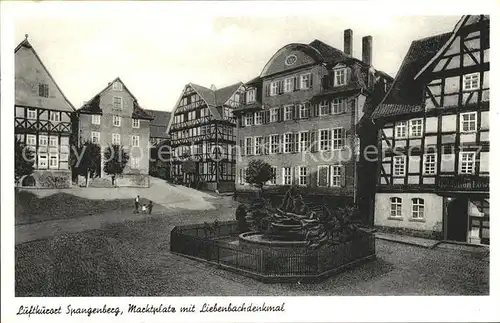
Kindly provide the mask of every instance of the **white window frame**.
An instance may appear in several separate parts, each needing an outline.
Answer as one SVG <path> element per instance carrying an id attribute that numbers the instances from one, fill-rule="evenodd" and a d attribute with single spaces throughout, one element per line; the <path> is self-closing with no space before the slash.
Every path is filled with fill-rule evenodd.
<path id="1" fill-rule="evenodd" d="M 283 134 L 283 153 L 292 153 L 293 151 L 293 138 L 294 134 L 292 132 L 288 132 Z M 287 140 L 287 136 L 290 136 L 289 140 Z M 290 149 L 287 149 L 288 148 Z"/>
<path id="2" fill-rule="evenodd" d="M 253 113 L 250 112 L 245 115 L 245 126 L 252 126 L 253 124 L 253 122 L 254 118 Z"/>
<path id="3" fill-rule="evenodd" d="M 412 138 L 422 137 L 423 133 L 423 127 L 424 123 L 422 118 L 417 118 L 419 119 L 413 119 L 409 120 L 409 137 Z"/>
<path id="4" fill-rule="evenodd" d="M 39 135 L 38 140 L 38 142 L 39 146 L 43 146 L 44 147 L 48 146 L 48 136 L 46 135 Z"/>
<path id="5" fill-rule="evenodd" d="M 476 153 L 477 152 L 464 151 L 466 152 L 459 152 L 459 174 L 475 174 Z M 469 161 L 468 157 L 464 161 L 464 156 L 472 156 Z M 463 167 L 465 166 L 465 172 L 463 168 Z"/>
<path id="6" fill-rule="evenodd" d="M 332 137 L 331 149 L 334 150 L 340 150 L 344 149 L 346 140 L 345 141 L 345 136 L 346 132 L 345 132 L 344 128 L 334 128 L 333 130 L 332 128 L 332 132 L 331 139 Z"/>
<path id="7" fill-rule="evenodd" d="M 330 151 L 332 147 L 332 133 L 331 129 L 319 129 L 318 131 L 319 151 Z M 322 138 L 322 133 L 325 133 L 327 138 Z"/>
<path id="8" fill-rule="evenodd" d="M 113 133 L 112 136 L 112 144 L 115 145 L 121 145 L 121 137 L 119 133 Z"/>
<path id="9" fill-rule="evenodd" d="M 91 132 L 91 142 L 95 144 L 100 144 L 100 132 Z M 96 140 L 93 139 L 96 138 Z"/>
<path id="10" fill-rule="evenodd" d="M 309 131 L 300 131 L 298 134 L 298 152 L 303 152 L 308 151 L 308 145 L 310 141 L 310 135 Z"/>
<path id="11" fill-rule="evenodd" d="M 398 197 L 391 197 L 390 200 L 390 217 L 395 218 L 401 218 L 402 216 L 402 198 Z"/>
<path id="12" fill-rule="evenodd" d="M 49 118 L 51 122 L 59 122 L 61 121 L 60 112 L 54 111 L 50 111 L 49 114 Z"/>
<path id="13" fill-rule="evenodd" d="M 123 98 L 119 96 L 113 96 L 113 108 L 118 109 L 122 110 L 123 108 Z M 117 108 L 115 102 L 116 104 L 117 99 L 119 99 L 120 103 L 120 107 L 118 108 Z"/>
<path id="14" fill-rule="evenodd" d="M 254 150 L 253 143 L 253 137 L 245 137 L 245 143 L 244 141 L 245 147 L 245 154 L 248 155 L 253 155 Z"/>
<path id="15" fill-rule="evenodd" d="M 277 174 L 278 176 L 277 169 L 278 169 L 277 166 L 271 166 L 272 172 L 272 173 L 274 176 L 274 178 L 273 178 L 266 183 L 269 185 L 276 185 L 277 183 Z"/>
<path id="16" fill-rule="evenodd" d="M 280 152 L 279 146 L 280 144 L 279 134 L 272 134 L 270 135 L 269 136 L 270 150 L 270 154 L 276 154 Z M 273 139 L 276 139 L 274 143 L 273 140 Z"/>
<path id="17" fill-rule="evenodd" d="M 480 85 L 480 72 L 477 72 L 473 73 L 467 74 L 463 76 L 463 90 L 466 91 L 471 90 L 475 90 L 479 89 Z"/>
<path id="18" fill-rule="evenodd" d="M 134 147 L 139 147 L 140 141 L 140 136 L 136 135 L 132 135 L 131 138 L 131 146 Z"/>
<path id="19" fill-rule="evenodd" d="M 302 103 L 300 104 L 299 105 L 299 117 L 300 119 L 304 119 L 308 118 L 309 115 L 308 114 L 309 110 L 307 105 L 303 103 Z"/>
<path id="20" fill-rule="evenodd" d="M 59 167 L 59 157 L 58 153 L 50 153 L 48 157 L 48 165 L 49 169 L 58 169 Z M 53 165 L 52 166 L 52 161 L 55 160 L 55 164 Z"/>
<path id="21" fill-rule="evenodd" d="M 347 68 L 337 68 L 339 69 L 334 69 L 334 86 L 339 86 L 346 85 L 347 83 Z"/>
<path id="22" fill-rule="evenodd" d="M 395 139 L 406 139 L 408 135 L 408 121 L 398 121 L 397 123 L 396 121 L 394 133 Z"/>
<path id="23" fill-rule="evenodd" d="M 255 102 L 256 93 L 256 89 L 254 88 L 250 88 L 246 93 L 246 98 L 245 96 L 246 103 L 251 103 Z"/>
<path id="24" fill-rule="evenodd" d="M 270 96 L 274 96 L 278 95 L 279 89 L 279 81 L 272 81 L 270 85 Z"/>
<path id="25" fill-rule="evenodd" d="M 308 74 L 304 74 L 300 75 L 300 89 L 303 90 L 308 89 L 311 87 L 310 83 L 311 85 L 312 74 L 310 73 L 306 73 Z"/>
<path id="26" fill-rule="evenodd" d="M 131 168 L 134 169 L 139 169 L 140 167 L 140 157 L 131 157 Z"/>
<path id="27" fill-rule="evenodd" d="M 282 181 L 283 185 L 292 185 L 293 181 L 292 168 L 290 167 L 282 167 L 283 175 Z M 288 173 L 287 175 L 287 171 L 288 169 Z"/>
<path id="28" fill-rule="evenodd" d="M 116 127 L 120 127 L 121 125 L 121 116 L 113 115 L 113 126 Z"/>
<path id="29" fill-rule="evenodd" d="M 465 112 L 460 114 L 460 129 L 461 133 L 473 133 L 477 132 L 477 112 Z M 463 119 L 466 116 L 471 116 L 473 115 L 475 120 L 471 121 L 470 117 L 467 121 Z M 469 124 L 468 125 L 468 129 L 466 131 L 464 128 L 465 123 Z M 471 125 L 473 124 L 474 125 L 474 129 L 471 129 Z"/>
<path id="30" fill-rule="evenodd" d="M 345 98 L 334 98 L 331 102 L 331 114 L 338 114 L 345 113 L 346 111 L 347 99 Z"/>
<path id="31" fill-rule="evenodd" d="M 317 186 L 320 187 L 329 187 L 330 185 L 330 166 L 328 165 L 318 165 L 317 174 Z M 326 169 L 327 170 L 326 177 L 326 185 L 320 185 L 320 173 L 322 169 Z"/>
<path id="32" fill-rule="evenodd" d="M 287 105 L 285 106 L 284 107 L 283 120 L 285 121 L 292 120 L 293 118 L 293 111 L 295 107 L 292 105 Z"/>
<path id="33" fill-rule="evenodd" d="M 271 108 L 270 111 L 270 122 L 275 123 L 273 122 L 278 122 L 279 108 Z"/>
<path id="34" fill-rule="evenodd" d="M 48 154 L 46 153 L 38 153 L 37 156 L 37 164 L 39 169 L 47 169 L 48 167 L 49 162 L 48 159 Z"/>
<path id="35" fill-rule="evenodd" d="M 31 146 L 36 146 L 37 140 L 36 135 L 28 134 L 26 136 L 26 145 Z M 31 144 L 30 142 L 31 140 Z"/>
<path id="36" fill-rule="evenodd" d="M 290 78 L 286 78 L 284 81 L 284 92 L 286 93 L 293 92 L 294 88 L 294 78 L 292 77 Z"/>
<path id="37" fill-rule="evenodd" d="M 331 112 L 330 102 L 327 100 L 323 100 L 319 103 L 318 104 L 318 108 L 319 116 L 322 116 L 329 115 Z M 325 110 L 327 111 L 324 111 Z"/>
<path id="38" fill-rule="evenodd" d="M 36 120 L 37 118 L 37 109 L 32 109 L 28 108 L 27 111 L 27 118 L 32 120 Z"/>
<path id="39" fill-rule="evenodd" d="M 135 118 L 133 118 L 132 121 L 132 128 L 140 128 L 140 120 Z"/>
<path id="40" fill-rule="evenodd" d="M 263 123 L 263 112 L 261 111 L 257 112 L 255 112 L 254 115 L 254 125 L 262 125 Z"/>
<path id="41" fill-rule="evenodd" d="M 93 114 L 92 117 L 92 124 L 99 125 L 100 125 L 101 118 L 100 118 L 101 116 L 97 114 Z"/>
<path id="42" fill-rule="evenodd" d="M 397 156 L 393 156 L 393 177 L 404 177 L 406 174 L 406 156 L 404 155 L 395 155 Z M 398 172 L 396 171 L 401 169 L 401 168 L 402 166 L 402 172 Z"/>
<path id="43" fill-rule="evenodd" d="M 255 136 L 253 141 L 254 143 L 254 155 L 263 155 L 263 151 L 264 137 L 260 136 Z"/>
<path id="44" fill-rule="evenodd" d="M 298 166 L 298 172 L 299 170 L 298 179 L 298 185 L 301 186 L 307 186 L 308 184 L 308 175 L 309 177 L 308 167 L 306 166 Z"/>
<path id="45" fill-rule="evenodd" d="M 341 187 L 342 167 L 341 165 L 332 165 L 330 169 L 330 181 L 329 185 L 332 187 Z"/>
<path id="46" fill-rule="evenodd" d="M 59 141 L 57 136 L 49 136 L 49 146 L 52 147 L 57 147 L 59 146 L 58 141 Z"/>
<path id="47" fill-rule="evenodd" d="M 412 201 L 412 219 L 417 220 L 421 220 L 425 219 L 425 200 L 421 198 L 413 198 Z"/>
<path id="48" fill-rule="evenodd" d="M 120 93 L 123 89 L 123 87 L 122 83 L 121 83 L 117 81 L 113 83 L 113 90 L 115 91 L 119 91 Z"/>
<path id="49" fill-rule="evenodd" d="M 437 172 L 437 153 L 428 153 L 423 155 L 423 175 L 435 175 Z"/>

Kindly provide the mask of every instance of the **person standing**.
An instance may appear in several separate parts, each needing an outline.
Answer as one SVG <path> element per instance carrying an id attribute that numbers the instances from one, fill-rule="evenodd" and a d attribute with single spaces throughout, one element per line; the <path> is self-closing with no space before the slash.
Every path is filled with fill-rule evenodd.
<path id="1" fill-rule="evenodd" d="M 150 214 L 151 216 L 153 205 L 153 203 L 150 199 L 148 206 L 147 207 L 149 216 Z"/>
<path id="2" fill-rule="evenodd" d="M 138 194 L 137 197 L 136 197 L 134 202 L 135 208 L 134 214 L 135 213 L 139 213 L 140 199 Z"/>

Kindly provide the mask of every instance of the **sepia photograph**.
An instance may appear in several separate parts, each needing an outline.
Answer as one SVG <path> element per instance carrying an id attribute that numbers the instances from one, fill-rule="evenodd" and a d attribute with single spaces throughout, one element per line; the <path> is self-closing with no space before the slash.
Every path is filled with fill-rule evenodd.
<path id="1" fill-rule="evenodd" d="M 490 296 L 490 127 L 490 14 L 381 14 L 373 19 L 335 11 L 289 15 L 203 14 L 177 15 L 167 2 L 122 15 L 116 5 L 105 6 L 77 3 L 59 7 L 41 3 L 16 6 L 7 43 L 2 39 L 2 59 L 11 54 L 11 93 L 2 90 L 2 191 L 11 190 L 10 207 L 9 219 L 12 242 L 1 247 L 12 249 L 12 296 L 21 301 L 11 311 L 19 318 L 84 317 L 152 314 L 220 312 L 283 312 L 292 308 L 278 297 L 299 296 Z M 277 297 L 247 301 L 205 302 L 174 306 L 162 298 L 196 297 Z M 78 304 L 78 298 L 127 297 L 120 306 Z M 135 304 L 132 297 L 161 297 Z M 34 301 L 52 297 L 50 306 Z M 13 182 L 3 177 L 4 172 L 14 173 Z M 5 142 L 15 142 L 7 154 Z M 3 158 L 14 159 L 8 166 Z"/>

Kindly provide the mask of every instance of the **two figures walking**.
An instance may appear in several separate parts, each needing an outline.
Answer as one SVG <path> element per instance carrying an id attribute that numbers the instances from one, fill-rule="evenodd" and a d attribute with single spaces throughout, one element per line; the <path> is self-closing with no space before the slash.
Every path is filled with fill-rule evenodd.
<path id="1" fill-rule="evenodd" d="M 141 206 L 140 202 L 140 198 L 139 195 L 137 195 L 134 201 L 135 211 L 133 212 L 138 214 L 140 213 L 144 214 L 148 213 L 150 215 L 152 212 L 153 204 L 151 200 L 150 200 L 148 205 L 144 204 Z"/>

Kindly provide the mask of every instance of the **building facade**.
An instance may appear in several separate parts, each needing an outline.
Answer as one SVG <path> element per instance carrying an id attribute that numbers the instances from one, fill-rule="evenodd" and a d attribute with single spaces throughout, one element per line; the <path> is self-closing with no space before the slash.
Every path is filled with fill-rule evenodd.
<path id="1" fill-rule="evenodd" d="M 221 192 L 234 190 L 235 172 L 235 157 L 233 152 L 235 144 L 235 122 L 232 111 L 240 106 L 244 91 L 241 83 L 239 83 L 216 90 L 190 83 L 183 90 L 179 99 L 172 113 L 168 129 L 172 151 L 171 166 L 171 178 L 176 181 L 196 183 L 202 188 L 217 190 Z M 191 159 L 195 162 L 196 172 L 190 174 L 183 171 L 183 164 L 186 159 Z"/>
<path id="2" fill-rule="evenodd" d="M 152 110 L 145 110 L 149 115 L 153 117 L 150 124 L 150 143 L 154 146 L 158 145 L 159 143 L 164 142 L 169 138 L 167 130 L 171 115 L 171 113 L 166 111 Z"/>
<path id="3" fill-rule="evenodd" d="M 389 92 L 372 116 L 380 128 L 379 145 L 379 183 L 376 195 L 375 214 L 375 225 L 382 229 L 406 232 L 411 234 L 476 244 L 489 244 L 489 90 L 489 17 L 481 15 L 473 16 L 462 16 L 452 32 L 414 41 L 411 45 Z"/>
<path id="4" fill-rule="evenodd" d="M 62 188 L 71 186 L 70 147 L 71 135 L 73 131 L 72 125 L 75 109 L 65 96 L 53 78 L 28 40 L 27 36 L 15 49 L 15 137 L 34 152 L 34 170 L 33 174 L 20 180 L 20 185 L 50 188 Z"/>
<path id="5" fill-rule="evenodd" d="M 100 92 L 82 106 L 78 111 L 78 134 L 80 143 L 89 141 L 100 145 L 103 152 L 108 147 L 112 145 L 121 145 L 129 155 L 129 160 L 121 176 L 117 176 L 115 185 L 120 186 L 149 186 L 150 123 L 153 118 L 140 107 L 136 98 L 126 87 L 119 77 L 111 82 Z M 104 156 L 101 165 L 101 177 L 107 180 L 110 176 L 104 173 Z"/>
<path id="6" fill-rule="evenodd" d="M 263 159 L 273 167 L 275 177 L 268 185 L 296 185 L 319 188 L 330 195 L 346 197 L 354 202 L 359 199 L 358 191 L 359 167 L 360 163 L 358 159 L 360 147 L 376 137 L 376 130 L 368 118 L 378 100 L 382 98 L 392 79 L 388 74 L 375 70 L 371 65 L 372 53 L 372 39 L 370 35 L 363 38 L 363 61 L 352 57 L 352 30 L 345 30 L 344 35 L 344 52 L 317 40 L 307 44 L 289 44 L 277 51 L 264 67 L 259 77 L 245 84 L 245 104 L 234 111 L 238 119 L 237 132 L 242 157 L 237 164 L 237 175 L 236 188 L 244 190 L 247 185 L 245 178 L 248 162 L 253 159 Z M 363 198 L 370 198 L 367 192 Z"/>

